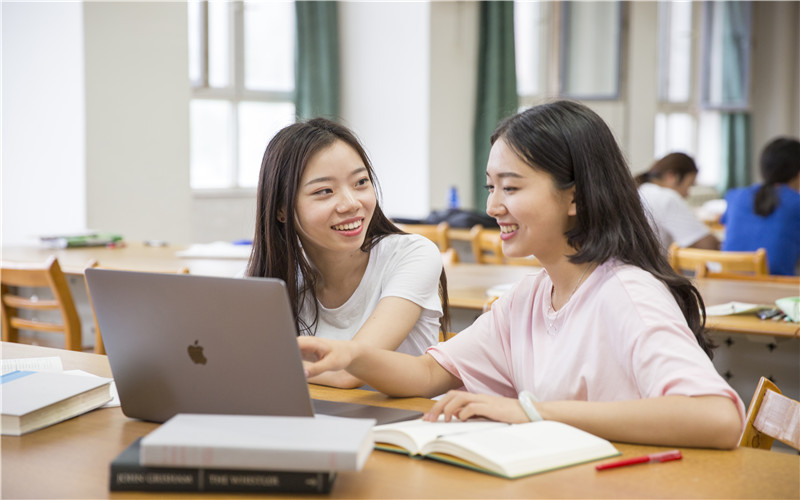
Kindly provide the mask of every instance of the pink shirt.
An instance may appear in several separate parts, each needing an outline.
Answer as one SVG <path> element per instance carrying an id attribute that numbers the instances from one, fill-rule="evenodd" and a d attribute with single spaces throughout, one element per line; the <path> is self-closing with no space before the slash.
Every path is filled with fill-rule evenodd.
<path id="1" fill-rule="evenodd" d="M 469 392 L 515 397 L 523 390 L 528 390 L 540 400 L 618 401 L 672 395 L 719 395 L 731 398 L 737 406 L 744 423 L 744 406 L 738 394 L 722 379 L 688 327 L 676 302 L 665 285 L 644 270 L 612 260 L 597 267 L 558 313 L 551 308 L 551 281 L 546 271 L 527 276 L 493 304 L 491 311 L 479 317 L 475 323 L 451 339 L 427 349 L 437 362 L 462 381 Z"/>

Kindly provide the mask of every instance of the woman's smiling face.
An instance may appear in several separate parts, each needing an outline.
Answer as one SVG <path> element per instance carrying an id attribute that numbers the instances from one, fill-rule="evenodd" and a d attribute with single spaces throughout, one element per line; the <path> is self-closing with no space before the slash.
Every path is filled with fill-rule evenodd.
<path id="1" fill-rule="evenodd" d="M 487 213 L 496 219 L 500 226 L 504 254 L 510 257 L 523 257 L 534 254 L 543 263 L 562 257 L 568 250 L 565 233 L 571 226 L 570 216 L 575 216 L 574 188 L 560 190 L 556 188 L 552 176 L 542 170 L 534 169 L 522 160 L 501 137 L 492 145 L 487 165 L 487 186 L 489 193 L 487 204 Z"/>
<path id="2" fill-rule="evenodd" d="M 296 216 L 295 225 L 304 248 L 311 253 L 322 251 L 342 251 L 347 252 L 360 249 L 365 240 L 366 232 L 373 215 L 377 202 L 376 195 L 366 167 L 358 153 L 343 141 L 338 140 L 330 146 L 322 150 L 312 157 L 302 175 L 296 201 Z"/>

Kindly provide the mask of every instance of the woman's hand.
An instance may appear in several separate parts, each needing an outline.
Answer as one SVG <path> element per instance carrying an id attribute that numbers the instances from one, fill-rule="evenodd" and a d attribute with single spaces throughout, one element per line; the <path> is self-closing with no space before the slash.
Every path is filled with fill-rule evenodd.
<path id="1" fill-rule="evenodd" d="M 511 423 L 519 423 L 530 422 L 528 418 L 517 399 L 497 396 L 470 393 L 460 390 L 451 390 L 444 395 L 423 418 L 429 421 L 437 421 L 440 415 L 444 415 L 444 420 L 449 422 L 453 417 L 463 421 L 473 417 L 482 417 L 497 421 Z"/>
<path id="2" fill-rule="evenodd" d="M 310 378 L 325 372 L 346 369 L 351 363 L 356 355 L 357 343 L 350 341 L 341 341 L 308 336 L 301 336 L 297 338 L 302 357 L 306 377 Z"/>

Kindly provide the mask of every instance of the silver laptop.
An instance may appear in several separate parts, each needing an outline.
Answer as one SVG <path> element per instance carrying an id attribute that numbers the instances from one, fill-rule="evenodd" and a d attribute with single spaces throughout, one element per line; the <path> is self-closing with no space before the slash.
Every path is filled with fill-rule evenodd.
<path id="1" fill-rule="evenodd" d="M 296 339 L 296 328 L 284 282 L 278 279 L 254 278 L 246 279 L 134 272 L 89 268 L 84 272 L 124 414 L 132 418 L 162 422 L 179 413 L 204 413 L 309 416 L 318 413 L 361 418 L 374 418 L 379 424 L 421 417 L 422 412 L 311 399 Z"/>

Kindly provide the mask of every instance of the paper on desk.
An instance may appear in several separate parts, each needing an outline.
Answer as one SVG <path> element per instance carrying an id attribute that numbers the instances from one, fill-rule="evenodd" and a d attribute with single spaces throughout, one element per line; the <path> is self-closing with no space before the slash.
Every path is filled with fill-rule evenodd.
<path id="1" fill-rule="evenodd" d="M 216 242 L 205 244 L 195 244 L 191 245 L 186 250 L 178 251 L 174 255 L 183 258 L 202 258 L 225 259 L 249 259 L 252 248 L 252 245 L 238 245 L 226 242 Z"/>
<path id="2" fill-rule="evenodd" d="M 755 313 L 760 310 L 765 308 L 769 308 L 770 306 L 756 304 L 737 302 L 729 302 L 727 303 L 706 307 L 706 316 L 719 316 L 741 314 Z"/>
<path id="3" fill-rule="evenodd" d="M 514 287 L 515 283 L 508 283 L 504 284 L 501 284 L 493 286 L 486 291 L 486 295 L 489 297 L 499 297 L 510 290 Z"/>
<path id="4" fill-rule="evenodd" d="M 60 357 L 55 356 L 51 357 L 38 357 L 28 358 L 6 359 L 0 360 L 0 373 L 5 374 L 17 370 L 58 372 L 63 371 L 63 365 Z"/>

